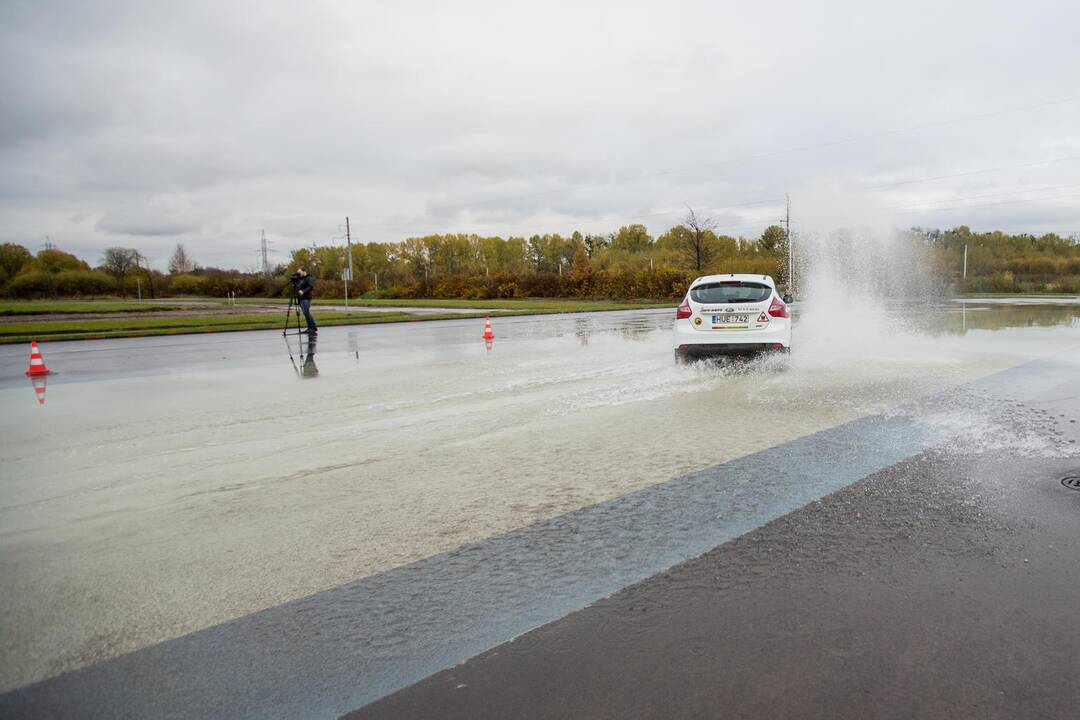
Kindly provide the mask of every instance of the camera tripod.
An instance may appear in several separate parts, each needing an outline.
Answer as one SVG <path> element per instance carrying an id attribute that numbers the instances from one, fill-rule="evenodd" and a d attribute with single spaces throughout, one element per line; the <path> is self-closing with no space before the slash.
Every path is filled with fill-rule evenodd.
<path id="1" fill-rule="evenodd" d="M 290 297 L 289 304 L 286 311 L 285 318 L 285 322 L 282 335 L 287 336 L 290 326 L 291 317 L 295 316 L 295 327 L 298 338 L 302 333 L 300 323 L 300 307 L 295 292 Z"/>
<path id="2" fill-rule="evenodd" d="M 318 370 L 314 363 L 314 359 L 316 344 L 316 335 L 308 333 L 306 353 L 304 351 L 303 341 L 301 337 L 305 331 L 301 329 L 300 306 L 297 298 L 294 294 L 290 298 L 285 317 L 285 324 L 282 334 L 285 340 L 290 360 L 298 376 L 305 378 L 309 378 L 318 376 Z M 291 318 L 295 318 L 295 333 L 298 344 L 298 354 L 301 365 L 297 364 L 293 351 L 289 335 Z"/>

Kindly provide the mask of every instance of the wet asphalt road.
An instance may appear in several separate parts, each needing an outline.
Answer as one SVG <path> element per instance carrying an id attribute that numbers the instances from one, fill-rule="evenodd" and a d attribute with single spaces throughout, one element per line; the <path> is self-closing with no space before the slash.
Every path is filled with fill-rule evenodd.
<path id="1" fill-rule="evenodd" d="M 890 510 L 889 527 L 909 530 L 905 548 L 922 529 L 933 530 L 948 562 L 954 537 L 950 501 L 967 513 L 986 490 L 964 485 L 921 497 L 919 481 L 945 472 L 910 458 L 935 447 L 951 472 L 990 467 L 986 459 L 966 460 L 963 450 L 973 441 L 958 428 L 927 423 L 918 409 L 852 422 L 640 491 L 36 684 L 0 696 L 0 710 L 12 717 L 329 717 L 362 706 L 470 656 L 645 579 L 645 583 L 537 632 L 454 670 L 448 670 L 367 708 L 362 716 L 469 717 L 663 716 L 671 706 L 689 718 L 714 703 L 736 703 L 742 716 L 771 717 L 743 684 L 721 685 L 737 695 L 726 696 L 706 678 L 755 651 L 751 638 L 768 643 L 776 657 L 800 658 L 818 629 L 814 613 L 835 612 L 832 602 L 776 601 L 801 586 L 792 580 L 791 551 L 801 540 L 767 526 L 753 542 L 760 559 L 778 559 L 782 589 L 738 579 L 773 577 L 772 565 L 708 567 L 713 579 L 722 577 L 745 593 L 732 602 L 745 610 L 739 643 L 725 642 L 727 626 L 698 622 L 677 603 L 712 595 L 712 579 L 693 569 L 657 573 L 741 535 L 871 474 L 874 488 L 902 476 L 905 501 Z M 967 403 L 989 423 L 1003 422 L 1018 430 L 1017 442 L 1052 434 L 1067 445 L 1077 440 L 1076 358 L 1058 356 L 1003 371 L 926 404 Z M 821 551 L 799 556 L 846 576 L 893 577 L 895 563 L 880 564 L 898 546 L 880 532 L 866 540 L 852 530 L 851 515 L 882 513 L 845 499 L 858 485 L 826 501 L 833 510 L 823 522 L 795 513 L 782 522 L 815 528 Z M 890 673 L 890 648 L 881 648 L 866 627 L 880 614 L 872 607 L 845 629 L 836 615 L 824 625 L 859 650 L 858 658 L 875 657 L 877 672 Z M 646 601 L 669 609 L 652 628 L 620 627 L 611 607 L 654 586 L 662 588 Z M 868 687 L 862 675 L 847 686 L 848 665 L 810 664 L 845 692 L 815 694 L 808 702 L 851 703 L 847 692 Z M 918 652 L 904 663 L 956 653 L 959 634 L 922 633 Z M 1064 509 L 1050 529 L 1060 553 L 1051 553 L 1051 573 L 1076 551 L 1068 542 L 1076 516 Z M 751 611 L 775 612 L 791 607 L 802 619 L 778 638 Z M 930 675 L 922 672 L 884 694 L 871 685 L 866 704 L 891 703 Z M 562 631 L 585 615 L 618 635 L 589 649 L 596 632 Z M 758 682 L 767 697 L 787 698 L 764 706 L 793 717 L 810 706 Z M 1077 628 L 1060 613 L 1028 624 L 1067 640 Z M 1000 472 L 979 479 L 999 486 L 995 505 L 1025 489 Z M 931 596 L 915 595 L 898 622 L 921 623 Z M 566 659 L 595 657 L 606 652 L 608 674 L 591 675 Z M 990 536 L 1007 518 L 984 524 L 958 515 L 959 531 Z M 1068 573 L 1043 589 L 1060 605 L 1060 593 L 1080 590 Z M 810 561 L 804 572 L 815 592 L 830 586 Z M 815 674 L 804 668 L 794 676 L 797 689 L 815 685 Z M 667 653 L 694 664 L 683 672 L 661 661 Z M 1047 649 L 1051 660 L 1071 659 L 1057 640 Z M 1078 466 L 1074 458 L 1048 464 L 1056 474 Z M 678 640 L 694 626 L 699 634 L 693 643 Z M 985 638 L 996 647 L 1009 641 L 999 634 Z M 667 687 L 643 700 L 641 688 Z M 948 569 L 927 565 L 939 580 Z M 994 586 L 982 576 L 971 587 Z M 1059 708 L 1052 697 L 1038 707 Z M 980 600 L 996 607 L 995 595 Z M 975 577 L 982 566 L 964 569 Z M 553 684 L 569 688 L 553 695 Z M 890 638 L 906 635 L 891 627 Z M 994 549 L 1007 541 L 995 536 Z"/>
<path id="2" fill-rule="evenodd" d="M 63 369 L 48 379 L 51 384 L 93 381 L 111 378 L 214 370 L 224 367 L 277 367 L 287 361 L 281 331 L 253 331 L 206 334 L 42 343 L 41 348 L 47 364 Z M 477 346 L 484 321 L 472 319 L 429 322 L 327 327 L 318 336 L 319 356 L 332 356 L 355 352 L 364 356 L 405 355 Z M 561 316 L 529 316 L 496 318 L 500 345 L 558 332 L 573 332 L 579 327 L 595 328 L 635 322 L 651 327 L 667 327 L 672 313 L 669 309 L 570 314 Z M 27 346 L 18 345 L 0 345 L 0 388 L 26 385 L 25 371 L 28 354 Z M 293 351 L 298 354 L 307 337 L 300 340 L 291 332 Z"/>
<path id="3" fill-rule="evenodd" d="M 1080 664 L 1080 483 L 1080 384 L 1080 355 L 1069 353 L 1009 370 L 976 383 L 988 426 L 999 420 L 1062 443 L 1057 450 L 996 446 L 959 434 L 688 561 L 347 715 L 351 718 L 694 718 L 718 715 L 741 718 L 1075 718 L 1080 699 L 1074 671 Z M 877 449 L 844 429 L 844 434 L 865 453 Z"/>
<path id="4" fill-rule="evenodd" d="M 1043 460 L 1006 454 L 954 455 L 931 451 L 900 463 L 679 566 L 346 716 L 351 720 L 391 718 L 812 718 L 1056 719 L 1074 719 L 1080 706 L 1080 620 L 1077 610 L 1080 593 L 1080 492 L 1063 488 L 1060 478 L 1080 475 L 1080 458 Z"/>
<path id="5" fill-rule="evenodd" d="M 945 345 L 919 341 L 920 363 L 886 365 L 896 351 L 885 346 L 874 361 L 883 368 L 861 376 L 860 355 L 805 356 L 790 372 L 717 373 L 670 368 L 665 329 L 668 311 L 543 319 L 503 319 L 494 357 L 502 361 L 478 365 L 475 321 L 353 329 L 329 328 L 318 343 L 323 370 L 317 389 L 327 397 L 369 395 L 380 387 L 361 384 L 374 370 L 415 367 L 408 377 L 413 395 L 429 396 L 448 376 L 478 371 L 493 376 L 496 385 L 457 394 L 442 389 L 431 411 L 406 402 L 399 409 L 377 398 L 365 399 L 393 430 L 401 418 L 424 418 L 430 436 L 437 420 L 477 423 L 481 415 L 450 413 L 463 399 L 477 397 L 495 425 L 479 427 L 479 439 L 492 443 L 506 407 L 560 408 L 547 429 L 568 426 L 572 434 L 598 422 L 632 422 L 643 411 L 656 423 L 668 405 L 675 417 L 711 412 L 710 397 L 723 400 L 766 427 L 784 423 L 789 434 L 808 418 L 827 429 L 790 434 L 789 439 L 658 483 L 620 485 L 594 502 L 122 653 L 84 659 L 73 670 L 0 694 L 0 714 L 18 717 L 332 717 L 368 704 L 547 622 L 558 628 L 561 617 L 933 448 L 945 461 L 976 466 L 993 452 L 1047 462 L 1072 462 L 1080 419 L 1075 335 L 1027 331 L 980 336 L 978 348 L 1026 347 L 1028 338 L 1065 339 L 1039 348 L 1050 355 L 970 382 L 959 363 L 978 362 L 981 352 L 957 352 L 968 345 L 950 340 Z M 238 402 L 236 415 L 223 423 L 249 424 L 262 434 L 264 413 L 244 376 L 289 378 L 280 334 L 248 333 L 199 337 L 47 344 L 46 359 L 64 370 L 49 382 L 61 385 L 47 409 L 64 414 L 83 410 L 76 385 L 99 386 L 137 403 L 146 388 L 169 397 L 163 415 L 149 405 L 148 423 L 182 417 L 185 401 L 198 410 L 201 395 L 219 397 L 223 411 Z M 295 502 L 296 495 L 311 489 L 287 470 L 269 483 L 254 483 L 249 494 L 230 486 L 180 489 L 206 505 L 178 505 L 171 497 L 157 507 L 104 508 L 101 520 L 73 525 L 122 537 L 146 531 L 116 525 L 117 514 L 138 516 L 150 512 L 148 523 L 192 516 L 203 507 L 222 510 L 230 524 L 244 519 L 239 511 L 267 515 L 265 502 Z M 180 554 L 164 557 L 196 562 L 194 572 L 159 564 L 160 577 L 136 578 L 162 613 L 233 591 L 200 567 L 201 559 Z M 95 498 L 76 483 L 73 492 L 5 484 L 6 517 L 27 526 L 5 534 L 5 562 L 28 539 L 42 534 L 38 512 L 70 498 L 80 506 Z M 512 485 L 514 471 L 535 471 L 549 461 L 553 474 L 587 459 L 560 454 L 567 438 L 546 449 L 541 438 L 530 439 L 538 453 L 510 460 L 480 488 L 485 504 L 500 501 L 500 493 L 521 498 L 524 485 Z M 629 427 L 612 436 L 586 436 L 582 448 L 595 455 L 613 437 L 623 439 L 585 475 L 567 477 L 574 488 L 588 488 L 601 475 L 630 475 L 635 463 Z M 325 522 L 342 491 L 364 487 L 344 482 L 372 465 L 365 458 L 319 470 L 337 495 L 309 503 L 313 511 L 283 515 L 287 523 Z M 441 674 L 365 710 L 427 716 L 427 708 L 451 707 L 433 694 Z M 917 499 L 898 518 L 901 525 L 938 524 L 947 537 L 951 524 L 934 515 L 941 493 L 931 503 Z M 865 542 L 840 527 L 821 526 L 841 560 L 863 545 L 882 547 L 880 534 Z M 929 399 L 914 386 L 886 382 L 903 373 L 934 373 L 945 376 Z M 25 379 L 9 369 L 22 363 L 20 348 L 6 348 L 0 385 L 23 394 Z M 215 440 L 184 449 L 203 465 L 223 461 L 232 450 Z M 692 426 L 666 444 L 677 456 L 712 442 Z M 73 576 L 71 596 L 80 608 L 110 601 L 104 590 L 80 587 Z M 177 455 L 162 452 L 159 472 L 131 490 L 163 484 Z M 105 417 L 104 443 L 130 437 L 127 426 Z M 535 690 L 528 682 L 502 699 L 524 717 L 522 700 Z M 273 588 L 274 553 L 256 567 L 255 580 Z M 763 417 L 768 388 L 782 388 L 787 404 Z M 190 577 L 192 594 L 163 595 L 166 581 Z M 379 428 L 366 422 L 344 427 L 352 443 Z M 327 555 L 326 541 L 302 548 L 301 563 Z M 365 408 L 352 400 L 326 414 L 354 417 Z M 369 550 L 342 545 L 333 550 L 334 569 L 348 562 L 341 553 Z M 166 384 L 135 383 L 124 397 L 125 377 L 163 378 Z M 630 648 L 650 648 L 648 635 L 619 637 Z M 534 702 L 526 708 L 538 715 L 555 711 L 558 705 Z M 421 486 L 420 491 L 446 493 L 460 484 Z M 66 453 L 77 463 L 87 451 L 74 444 Z M 360 525 L 375 519 L 346 513 L 345 521 Z M 503 448 L 520 449 L 522 438 L 505 437 Z M 152 425 L 137 442 L 158 443 Z M 42 537 L 57 547 L 61 525 Z M 226 379 L 207 381 L 216 368 L 228 368 Z M 442 369 L 428 383 L 422 372 L 429 365 Z M 135 453 L 130 461 L 143 468 L 150 455 Z M 558 388 L 527 397 L 520 388 Z M 455 712 L 478 714 L 477 706 L 464 703 Z M 26 561 L 49 558 L 50 544 Z M 994 486 L 998 499 L 1008 497 L 1009 485 Z M 32 468 L 33 450 L 15 459 Z M 597 692 L 622 692 L 618 686 L 597 685 Z M 387 391 L 397 404 L 409 392 Z M 856 417 L 828 427 L 829 417 Z M 297 395 L 286 383 L 274 391 Z M 296 531 L 272 522 L 279 534 Z M 107 481 L 110 466 L 95 469 Z M 831 523 L 851 521 L 834 512 Z M 243 456 L 231 468 L 249 467 Z"/>

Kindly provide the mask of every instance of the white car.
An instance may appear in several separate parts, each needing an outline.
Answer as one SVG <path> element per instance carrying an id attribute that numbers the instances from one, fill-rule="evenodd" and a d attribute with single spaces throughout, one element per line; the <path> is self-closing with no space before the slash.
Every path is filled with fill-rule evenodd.
<path id="1" fill-rule="evenodd" d="M 677 309 L 674 331 L 676 358 L 680 360 L 713 355 L 749 355 L 764 352 L 789 352 L 791 345 L 791 318 L 789 308 L 777 291 L 774 279 L 765 275 L 730 274 L 699 277 L 691 283 L 686 296 Z"/>

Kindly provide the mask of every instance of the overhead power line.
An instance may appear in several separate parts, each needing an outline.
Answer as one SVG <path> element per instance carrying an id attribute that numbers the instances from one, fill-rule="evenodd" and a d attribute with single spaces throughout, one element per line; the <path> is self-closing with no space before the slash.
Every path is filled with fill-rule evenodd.
<path id="1" fill-rule="evenodd" d="M 864 186 L 864 189 L 878 189 L 895 187 L 905 185 L 923 183 L 937 180 L 995 172 L 1005 170 L 1044 165 L 1075 160 L 1080 160 L 1080 155 L 1025 163 L 962 172 L 907 180 L 890 183 Z"/>
<path id="2" fill-rule="evenodd" d="M 1038 197 L 994 203 L 988 203 L 972 205 L 961 205 L 949 207 L 933 208 L 921 210 L 909 210 L 901 211 L 907 214 L 926 214 L 963 209 L 972 209 L 1016 205 L 1024 204 L 1041 201 L 1080 197 L 1080 193 L 1073 193 L 1069 194 L 1061 194 L 1052 196 Z"/>
<path id="3" fill-rule="evenodd" d="M 933 209 L 925 206 L 937 205 L 943 203 L 947 204 L 965 200 L 1008 196 L 1062 189 L 1080 186 L 1080 183 L 1069 183 L 1060 185 L 1003 192 L 949 198 L 944 200 L 931 201 L 894 207 L 906 209 L 916 209 L 920 208 Z"/>

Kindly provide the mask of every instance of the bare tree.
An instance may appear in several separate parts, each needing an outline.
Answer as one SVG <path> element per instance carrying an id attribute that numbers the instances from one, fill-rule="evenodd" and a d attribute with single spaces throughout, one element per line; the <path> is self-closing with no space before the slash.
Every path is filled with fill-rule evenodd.
<path id="1" fill-rule="evenodd" d="M 137 250 L 119 247 L 105 249 L 102 260 L 102 268 L 117 279 L 118 287 L 121 295 L 125 295 L 125 280 L 127 276 L 133 269 L 137 268 L 140 256 Z"/>
<path id="2" fill-rule="evenodd" d="M 188 254 L 183 244 L 178 243 L 170 259 L 168 266 L 169 274 L 189 273 L 194 270 L 195 264 L 191 257 Z"/>
<path id="3" fill-rule="evenodd" d="M 714 232 L 716 222 L 711 218 L 699 218 L 691 206 L 687 205 L 688 212 L 683 221 L 686 232 L 675 234 L 676 244 L 695 270 L 699 272 L 712 261 L 717 251 Z"/>

